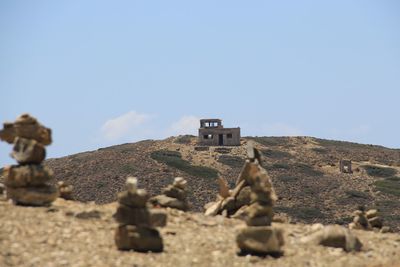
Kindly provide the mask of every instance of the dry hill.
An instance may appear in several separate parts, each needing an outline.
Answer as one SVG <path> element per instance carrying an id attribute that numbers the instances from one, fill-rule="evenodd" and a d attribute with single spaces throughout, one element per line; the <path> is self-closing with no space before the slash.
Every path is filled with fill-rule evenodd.
<path id="1" fill-rule="evenodd" d="M 189 136 L 179 136 L 160 141 L 149 140 L 104 148 L 94 151 L 81 153 L 57 159 L 50 159 L 45 162 L 55 171 L 56 179 L 67 181 L 75 186 L 75 199 L 82 201 L 94 201 L 99 204 L 110 203 L 116 199 L 116 193 L 122 190 L 127 175 L 138 176 L 140 186 L 146 188 L 152 195 L 160 193 L 161 189 L 172 181 L 173 177 L 181 176 L 188 180 L 192 210 L 201 211 L 204 204 L 215 199 L 217 189 L 216 176 L 224 177 L 232 187 L 245 158 L 245 146 L 247 142 L 255 142 L 255 146 L 261 150 L 265 157 L 264 167 L 268 170 L 273 180 L 279 198 L 276 209 L 277 213 L 286 214 L 293 222 L 316 223 L 314 222 L 346 224 L 351 220 L 351 213 L 360 205 L 364 205 L 368 208 L 379 208 L 386 223 L 396 231 L 400 231 L 400 150 L 390 149 L 378 146 L 326 140 L 308 137 L 255 137 L 243 138 L 242 146 L 223 149 L 212 147 L 204 152 L 195 150 L 196 138 Z M 342 158 L 353 160 L 354 174 L 343 174 L 339 172 L 338 161 Z"/>

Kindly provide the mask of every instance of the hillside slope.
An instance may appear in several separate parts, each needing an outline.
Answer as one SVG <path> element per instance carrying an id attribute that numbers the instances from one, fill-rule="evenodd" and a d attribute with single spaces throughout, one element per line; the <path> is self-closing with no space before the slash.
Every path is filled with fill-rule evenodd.
<path id="1" fill-rule="evenodd" d="M 351 213 L 360 205 L 364 205 L 368 208 L 379 208 L 386 223 L 396 231 L 400 231 L 400 150 L 390 149 L 384 147 L 326 140 L 308 137 L 255 137 L 243 138 L 241 146 L 223 150 L 213 147 L 206 151 L 195 151 L 196 137 L 180 136 L 159 141 L 149 140 L 109 147 L 56 159 L 48 159 L 45 163 L 54 170 L 57 180 L 67 181 L 75 186 L 75 199 L 82 201 L 94 201 L 101 204 L 115 201 L 117 192 L 122 190 L 127 175 L 137 176 L 141 187 L 146 188 L 152 195 L 159 194 L 164 187 L 172 181 L 173 177 L 181 176 L 188 180 L 190 195 L 189 199 L 193 211 L 201 211 L 204 204 L 215 199 L 218 188 L 216 180 L 217 174 L 225 178 L 232 188 L 241 169 L 246 153 L 245 145 L 252 141 L 262 152 L 264 156 L 263 166 L 268 170 L 273 180 L 279 198 L 276 211 L 288 216 L 293 222 L 316 223 L 314 222 L 346 224 L 351 220 Z M 338 162 L 341 158 L 353 160 L 354 174 L 343 174 L 339 172 Z"/>

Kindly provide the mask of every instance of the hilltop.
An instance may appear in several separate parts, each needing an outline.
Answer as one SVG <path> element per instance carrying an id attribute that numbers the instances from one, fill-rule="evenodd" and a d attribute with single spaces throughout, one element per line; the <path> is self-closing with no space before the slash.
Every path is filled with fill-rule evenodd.
<path id="1" fill-rule="evenodd" d="M 365 145 L 347 142 L 326 140 L 309 137 L 252 137 L 242 138 L 241 146 L 226 148 L 211 147 L 206 150 L 197 150 L 196 145 L 196 138 L 192 136 L 178 136 L 159 141 L 149 140 L 109 147 L 55 159 L 49 159 L 44 163 L 53 169 L 57 180 L 62 180 L 74 185 L 76 200 L 85 202 L 94 201 L 98 204 L 112 203 L 116 198 L 116 193 L 122 190 L 127 176 L 138 176 L 139 185 L 149 191 L 151 195 L 159 194 L 162 188 L 171 182 L 174 177 L 181 176 L 188 180 L 189 200 L 193 211 L 202 211 L 204 204 L 214 200 L 218 191 L 217 177 L 222 176 L 232 188 L 245 159 L 247 142 L 252 142 L 264 155 L 263 165 L 271 176 L 279 198 L 275 211 L 295 223 L 335 223 L 344 225 L 350 222 L 352 212 L 360 205 L 379 209 L 385 221 L 394 231 L 400 231 L 400 150 L 371 145 Z M 340 174 L 338 163 L 341 158 L 353 160 L 354 174 Z"/>

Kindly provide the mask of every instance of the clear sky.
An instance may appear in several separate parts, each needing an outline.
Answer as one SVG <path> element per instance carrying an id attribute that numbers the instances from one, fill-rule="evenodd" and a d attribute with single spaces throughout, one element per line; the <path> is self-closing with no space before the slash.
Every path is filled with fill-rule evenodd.
<path id="1" fill-rule="evenodd" d="M 303 135 L 384 145 L 396 148 L 400 148 L 400 1 L 337 0 L 331 1 L 100 1 L 32 1 L 0 0 L 0 121 L 12 121 L 22 112 L 29 112 L 53 130 L 54 143 L 48 148 L 49 157 L 57 157 L 116 144 L 146 139 L 156 139 L 183 133 L 195 134 L 199 118 L 214 117 L 224 119 L 224 126 L 241 126 L 243 135 Z M 14 162 L 8 156 L 12 146 L 1 143 L 0 148 L 0 165 Z"/>

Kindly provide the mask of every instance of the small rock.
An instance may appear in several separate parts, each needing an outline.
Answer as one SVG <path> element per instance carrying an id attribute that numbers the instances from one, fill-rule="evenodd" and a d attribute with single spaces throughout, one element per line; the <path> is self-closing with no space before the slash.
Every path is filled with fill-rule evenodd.
<path id="1" fill-rule="evenodd" d="M 345 252 L 357 251 L 361 251 L 362 244 L 359 240 L 350 230 L 345 228 L 338 225 L 329 225 L 318 231 L 314 233 L 310 236 L 306 238 L 305 242 L 313 243 L 325 246 L 338 248 L 342 248 Z"/>
<path id="2" fill-rule="evenodd" d="M 237 236 L 236 241 L 242 253 L 249 254 L 277 254 L 282 253 L 281 248 L 284 244 L 284 241 L 282 231 L 279 229 L 273 228 L 269 226 L 264 226 L 262 227 L 249 227 L 242 229 L 240 233 Z"/>

